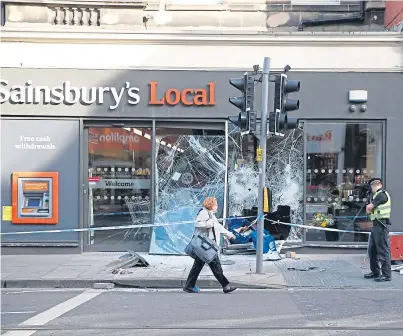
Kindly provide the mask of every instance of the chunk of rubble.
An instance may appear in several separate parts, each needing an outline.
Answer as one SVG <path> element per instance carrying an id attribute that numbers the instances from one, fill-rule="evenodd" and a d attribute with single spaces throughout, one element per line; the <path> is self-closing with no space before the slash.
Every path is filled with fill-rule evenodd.
<path id="1" fill-rule="evenodd" d="M 118 260 L 111 263 L 107 265 L 107 269 L 111 271 L 113 275 L 114 274 L 128 274 L 133 273 L 128 269 L 136 267 L 148 267 L 149 263 L 143 257 L 136 253 L 132 251 L 128 251 L 130 252 L 120 257 Z"/>

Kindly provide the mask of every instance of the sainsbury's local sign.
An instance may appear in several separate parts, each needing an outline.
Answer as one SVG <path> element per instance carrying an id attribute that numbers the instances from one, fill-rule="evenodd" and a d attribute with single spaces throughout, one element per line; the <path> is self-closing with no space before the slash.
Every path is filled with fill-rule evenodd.
<path id="1" fill-rule="evenodd" d="M 83 87 L 75 86 L 69 81 L 64 81 L 60 85 L 52 87 L 37 85 L 30 80 L 26 81 L 23 85 L 9 85 L 9 81 L 2 79 L 0 81 L 0 104 L 8 102 L 14 104 L 48 104 L 57 105 L 61 104 L 70 105 L 80 104 L 85 105 L 100 104 L 98 105 L 108 104 L 108 109 L 113 111 L 118 108 L 120 104 L 138 105 L 142 99 L 147 99 L 149 105 L 154 105 L 159 106 L 164 105 L 173 106 L 181 104 L 187 106 L 212 106 L 216 105 L 215 91 L 215 82 L 209 82 L 204 87 L 179 89 L 175 88 L 161 89 L 159 82 L 148 82 L 143 94 L 141 89 L 127 81 L 120 87 L 109 87 L 105 86 L 91 87 Z"/>

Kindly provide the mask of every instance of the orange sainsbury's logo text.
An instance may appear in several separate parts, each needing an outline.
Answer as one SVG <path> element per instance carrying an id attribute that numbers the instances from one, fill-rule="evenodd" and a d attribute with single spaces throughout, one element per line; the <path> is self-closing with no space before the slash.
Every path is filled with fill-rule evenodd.
<path id="1" fill-rule="evenodd" d="M 157 82 L 148 82 L 149 90 L 149 105 L 166 105 L 175 106 L 181 104 L 187 106 L 212 106 L 216 105 L 215 94 L 215 82 L 209 82 L 206 87 L 194 88 L 186 88 L 182 90 L 179 90 L 175 88 L 170 88 L 164 92 L 164 90 L 162 90 L 158 87 L 159 83 Z"/>

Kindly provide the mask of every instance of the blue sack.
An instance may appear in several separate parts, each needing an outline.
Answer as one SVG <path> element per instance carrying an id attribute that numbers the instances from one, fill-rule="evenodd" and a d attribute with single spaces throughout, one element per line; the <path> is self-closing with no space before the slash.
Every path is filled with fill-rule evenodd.
<path id="1" fill-rule="evenodd" d="M 235 218 L 231 218 L 228 224 L 228 230 L 232 231 L 239 228 L 247 225 L 251 223 L 246 219 L 244 218 L 240 218 L 234 217 Z"/>
<path id="2" fill-rule="evenodd" d="M 269 251 L 273 252 L 277 252 L 277 249 L 275 241 L 273 237 L 268 231 L 264 230 L 263 243 L 263 253 L 265 254 L 269 252 Z M 255 231 L 253 231 L 250 236 L 251 236 L 254 248 L 257 249 L 257 232 Z"/>
<path id="3" fill-rule="evenodd" d="M 235 230 L 239 228 L 250 224 L 250 222 L 246 219 L 233 217 L 230 221 L 228 225 L 228 230 L 235 235 L 235 239 L 230 243 L 235 244 L 244 244 L 248 243 L 251 239 L 250 234 L 248 235 L 241 234 Z"/>
<path id="4" fill-rule="evenodd" d="M 245 244 L 249 242 L 251 238 L 251 235 L 243 235 L 239 233 L 234 230 L 231 230 L 231 232 L 235 235 L 235 239 L 232 242 L 232 244 Z"/>

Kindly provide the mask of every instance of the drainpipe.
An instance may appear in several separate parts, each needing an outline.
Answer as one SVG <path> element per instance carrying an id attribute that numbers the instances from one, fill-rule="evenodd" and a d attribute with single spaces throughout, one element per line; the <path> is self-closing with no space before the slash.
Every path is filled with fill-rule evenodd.
<path id="1" fill-rule="evenodd" d="M 303 31 L 305 26 L 317 26 L 330 24 L 349 23 L 354 23 L 363 22 L 365 18 L 365 11 L 366 1 L 362 1 L 361 3 L 360 1 L 360 10 L 359 14 L 354 14 L 346 16 L 342 16 L 330 18 L 324 18 L 310 19 L 302 20 L 298 28 L 298 31 Z"/>
<path id="2" fill-rule="evenodd" d="M 0 4 L 0 25 L 3 26 L 5 25 L 5 5 L 3 0 Z"/>

